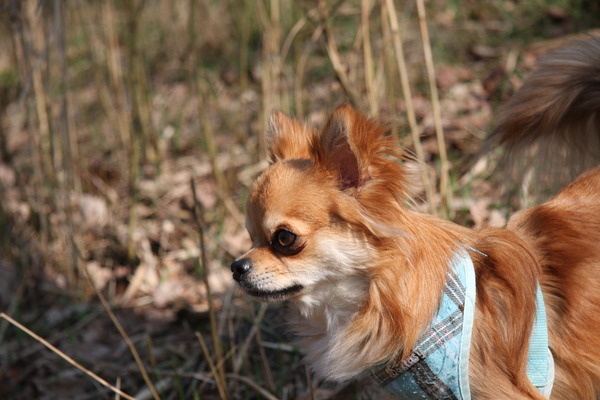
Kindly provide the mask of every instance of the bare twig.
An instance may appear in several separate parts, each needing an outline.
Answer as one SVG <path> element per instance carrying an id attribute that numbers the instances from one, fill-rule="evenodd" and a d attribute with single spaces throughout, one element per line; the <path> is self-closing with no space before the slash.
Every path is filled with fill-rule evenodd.
<path id="1" fill-rule="evenodd" d="M 116 387 L 120 390 L 121 384 L 121 377 L 117 377 Z M 120 400 L 120 395 L 119 393 L 115 393 L 115 400 Z"/>
<path id="2" fill-rule="evenodd" d="M 220 397 L 222 400 L 226 400 L 228 398 L 225 383 L 224 376 L 222 376 L 218 369 L 218 367 L 213 360 L 211 356 L 207 346 L 201 333 L 195 331 L 195 334 L 199 342 L 203 352 L 212 374 L 215 378 L 215 383 L 219 392 Z"/>
<path id="3" fill-rule="evenodd" d="M 270 391 L 274 391 L 276 386 L 271 370 L 269 362 L 264 346 L 262 346 L 262 335 L 260 329 L 256 329 L 256 344 L 257 344 L 260 357 L 262 363 L 265 376 L 266 385 Z"/>
<path id="4" fill-rule="evenodd" d="M 0 313 L 0 317 L 19 329 L 39 342 L 63 359 L 102 385 L 129 400 L 135 400 L 135 398 L 127 394 L 118 388 L 112 385 L 102 378 L 86 368 L 77 362 L 50 343 L 23 325 L 6 314 L 2 312 Z"/>
<path id="5" fill-rule="evenodd" d="M 242 382 L 252 388 L 268 400 L 277 400 L 278 398 L 265 389 L 261 387 L 252 380 L 244 376 L 239 375 L 237 374 L 229 373 L 225 376 L 230 379 L 234 379 Z"/>
<path id="6" fill-rule="evenodd" d="M 205 224 L 203 214 L 203 209 L 202 205 L 198 199 L 194 179 L 190 178 L 190 185 L 194 201 L 193 211 L 194 219 L 196 223 L 199 236 L 199 243 L 201 254 L 200 254 L 202 266 L 202 279 L 205 285 L 209 310 L 209 315 L 213 344 L 217 361 L 217 367 L 215 375 L 215 379 L 220 382 L 221 387 L 225 390 L 225 378 L 222 348 L 212 293 L 208 278 L 210 270 L 209 269 L 205 243 Z"/>
<path id="7" fill-rule="evenodd" d="M 261 303 L 258 315 L 253 318 L 254 323 L 250 331 L 246 336 L 246 338 L 244 342 L 240 348 L 240 350 L 234 364 L 234 372 L 237 373 L 241 369 L 244 358 L 245 358 L 250 347 L 250 344 L 254 338 L 259 328 L 259 324 L 261 323 L 264 316 L 268 307 L 267 303 Z"/>
<path id="8" fill-rule="evenodd" d="M 113 312 L 108 302 L 100 290 L 97 289 L 91 277 L 87 268 L 83 268 L 87 278 L 110 318 L 124 340 L 133 356 L 146 384 L 151 392 L 155 400 L 159 400 L 160 397 L 151 380 L 135 346 L 129 337 L 121 324 Z"/>
<path id="9" fill-rule="evenodd" d="M 14 313 L 24 293 L 27 286 L 28 280 L 30 276 L 30 270 L 25 270 L 22 278 L 14 293 L 11 295 L 11 299 L 9 307 L 7 309 L 8 313 Z M 0 324 L 0 343 L 3 343 L 4 336 L 7 328 L 7 319 Z"/>
<path id="10" fill-rule="evenodd" d="M 310 400 L 315 400 L 315 394 L 314 385 L 311 372 L 307 365 L 306 367 L 305 365 L 305 370 L 307 385 L 309 389 Z"/>

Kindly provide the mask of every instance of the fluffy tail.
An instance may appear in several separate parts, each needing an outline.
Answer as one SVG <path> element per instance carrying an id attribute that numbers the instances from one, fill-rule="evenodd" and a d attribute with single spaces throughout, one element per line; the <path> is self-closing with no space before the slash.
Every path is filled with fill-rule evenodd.
<path id="1" fill-rule="evenodd" d="M 490 149 L 500 145 L 507 149 L 505 160 L 509 166 L 519 168 L 524 173 L 533 173 L 534 182 L 544 185 L 562 184 L 583 170 L 600 163 L 600 37 L 591 37 L 587 40 L 574 42 L 571 47 L 554 52 L 541 62 L 538 69 L 528 77 L 523 85 L 501 111 L 495 128 L 488 139 L 486 148 Z"/>

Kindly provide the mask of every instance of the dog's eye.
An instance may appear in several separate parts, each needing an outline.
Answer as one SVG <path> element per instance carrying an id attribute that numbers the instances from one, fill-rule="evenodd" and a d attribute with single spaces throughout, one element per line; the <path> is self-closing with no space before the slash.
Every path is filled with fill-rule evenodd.
<path id="1" fill-rule="evenodd" d="M 279 229 L 274 233 L 271 244 L 273 248 L 277 251 L 286 255 L 290 255 L 298 253 L 302 249 L 298 242 L 298 236 L 292 232 L 286 229 Z"/>
<path id="2" fill-rule="evenodd" d="M 286 248 L 292 246 L 298 237 L 293 233 L 284 229 L 280 229 L 275 232 L 274 241 L 277 246 L 282 248 Z"/>

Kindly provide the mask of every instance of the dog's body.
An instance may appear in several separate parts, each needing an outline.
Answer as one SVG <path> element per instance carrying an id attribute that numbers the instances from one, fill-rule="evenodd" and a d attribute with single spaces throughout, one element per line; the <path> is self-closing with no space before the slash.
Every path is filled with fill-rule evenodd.
<path id="1" fill-rule="evenodd" d="M 475 267 L 477 297 L 469 363 L 469 380 L 473 399 L 544 399 L 542 395 L 530 382 L 527 375 L 527 353 L 536 310 L 536 292 L 539 282 L 546 306 L 550 347 L 555 360 L 555 380 L 551 399 L 597 399 L 600 394 L 600 168 L 585 173 L 548 202 L 513 216 L 506 229 L 492 228 L 475 231 L 412 211 L 406 206 L 408 173 L 391 156 L 397 156 L 395 143 L 381 124 L 361 117 L 348 106 L 340 106 L 321 132 L 303 125 L 278 112 L 272 115 L 268 143 L 273 164 L 257 181 L 248 200 L 248 228 L 255 246 L 231 265 L 235 280 L 250 294 L 266 301 L 290 299 L 296 312 L 288 319 L 315 374 L 331 380 L 347 380 L 391 359 L 408 358 L 438 308 L 453 256 L 458 249 L 467 249 Z M 573 135 L 599 137 L 600 83 L 600 40 L 587 49 L 587 65 L 597 61 L 595 76 L 587 76 L 582 83 L 589 96 L 575 97 L 562 110 L 561 120 L 547 114 L 553 99 L 578 88 L 547 86 L 545 95 L 534 100 L 543 104 L 530 114 L 547 122 L 554 118 L 560 126 L 549 125 Z M 515 131 L 511 124 L 533 105 L 532 99 L 522 95 L 507 110 L 495 136 L 510 145 L 528 135 L 524 130 Z M 511 126 L 510 133 L 501 129 Z"/>

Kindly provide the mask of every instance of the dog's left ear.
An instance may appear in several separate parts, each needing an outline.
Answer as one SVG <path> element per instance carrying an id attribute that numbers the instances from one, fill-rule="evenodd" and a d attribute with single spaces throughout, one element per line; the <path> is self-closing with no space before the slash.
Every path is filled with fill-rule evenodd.
<path id="1" fill-rule="evenodd" d="M 306 125 L 301 123 L 282 112 L 277 110 L 272 112 L 269 118 L 266 139 L 270 162 L 274 162 L 286 159 L 299 158 L 309 158 L 312 138 L 315 134 L 314 129 Z"/>
<path id="2" fill-rule="evenodd" d="M 316 164 L 336 176 L 342 190 L 360 187 L 368 177 L 366 165 L 360 160 L 359 145 L 356 140 L 364 123 L 364 118 L 349 105 L 343 104 L 335 110 L 321 133 L 314 149 L 314 160 Z"/>

